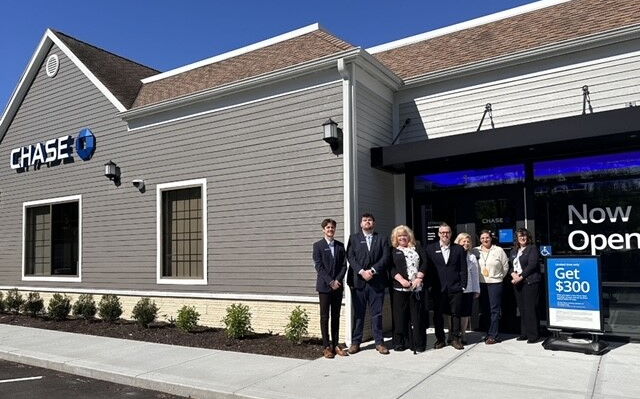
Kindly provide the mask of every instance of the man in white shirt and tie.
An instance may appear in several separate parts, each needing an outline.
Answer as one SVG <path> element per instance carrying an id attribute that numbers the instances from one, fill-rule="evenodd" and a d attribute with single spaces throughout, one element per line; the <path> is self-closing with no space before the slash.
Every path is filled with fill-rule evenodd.
<path id="1" fill-rule="evenodd" d="M 436 338 L 435 349 L 446 347 L 443 313 L 450 313 L 452 317 L 451 335 L 453 336 L 452 346 L 457 349 L 464 349 L 460 336 L 460 314 L 463 290 L 467 283 L 467 268 L 466 253 L 463 247 L 451 242 L 452 229 L 448 224 L 442 223 L 438 229 L 439 241 L 426 246 L 427 262 L 427 280 L 430 287 L 434 305 L 434 323 Z"/>
<path id="2" fill-rule="evenodd" d="M 358 353 L 363 338 L 364 318 L 367 306 L 370 306 L 372 327 L 377 352 L 388 355 L 388 349 L 384 346 L 382 324 L 382 313 L 385 290 L 387 286 L 387 267 L 390 255 L 388 238 L 375 232 L 375 217 L 369 213 L 364 213 L 361 217 L 361 231 L 351 235 L 347 247 L 347 256 L 350 266 L 349 283 L 352 288 L 352 297 L 354 308 L 354 324 L 352 336 L 352 344 L 349 349 L 350 354 Z"/>

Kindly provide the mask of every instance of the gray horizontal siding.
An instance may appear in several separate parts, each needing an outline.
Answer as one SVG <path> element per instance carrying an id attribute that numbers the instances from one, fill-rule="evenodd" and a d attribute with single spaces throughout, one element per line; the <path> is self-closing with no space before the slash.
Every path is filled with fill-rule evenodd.
<path id="1" fill-rule="evenodd" d="M 429 138 L 475 131 L 478 126 L 486 103 L 491 103 L 496 128 L 582 114 L 582 85 L 589 85 L 591 103 L 595 112 L 604 111 L 624 107 L 627 102 L 634 101 L 640 103 L 640 75 L 637 71 L 640 67 L 640 43 L 634 42 L 626 45 L 633 52 L 545 70 L 543 62 L 540 71 L 517 76 L 518 67 L 514 67 L 511 74 L 516 76 L 501 80 L 496 80 L 476 85 L 448 90 L 441 84 L 442 89 L 426 96 L 418 96 L 414 100 L 402 103 L 399 110 L 401 122 L 410 117 L 415 123 L 410 124 L 400 138 L 402 142 L 424 140 L 427 134 Z M 491 127 L 487 118 L 483 125 L 483 130 Z M 574 56 L 564 56 L 569 59 Z"/>
<path id="2" fill-rule="evenodd" d="M 334 156 L 322 139 L 321 125 L 329 116 L 341 120 L 342 92 L 340 82 L 154 127 L 128 131 L 112 105 L 55 46 L 60 59 L 60 71 L 53 80 L 40 71 L 0 146 L 6 164 L 0 170 L 0 215 L 3 227 L 0 232 L 0 279 L 2 285 L 19 285 L 128 290 L 200 291 L 210 293 L 236 293 L 313 295 L 316 275 L 311 262 L 311 244 L 321 237 L 320 221 L 329 216 L 339 222 L 338 237 L 342 234 L 343 204 L 342 159 Z M 207 179 L 208 219 L 208 286 L 169 286 L 156 284 L 156 184 L 200 178 Z M 54 198 L 82 194 L 83 230 L 82 283 L 20 281 L 22 241 L 22 202 Z M 97 149 L 93 159 L 17 174 L 6 165 L 11 149 L 68 134 L 74 136 L 83 127 L 90 127 L 97 138 Z M 120 165 L 122 185 L 117 188 L 103 176 L 103 166 L 109 159 Z M 131 185 L 131 180 L 140 178 L 146 181 L 146 193 L 141 193 Z"/>
<path id="3" fill-rule="evenodd" d="M 356 101 L 357 133 L 358 199 L 358 215 L 364 212 L 371 212 L 376 218 L 377 230 L 387 235 L 394 226 L 394 188 L 393 175 L 371 168 L 370 149 L 374 147 L 385 146 L 390 144 L 392 140 L 392 103 L 361 84 L 357 89 Z"/>

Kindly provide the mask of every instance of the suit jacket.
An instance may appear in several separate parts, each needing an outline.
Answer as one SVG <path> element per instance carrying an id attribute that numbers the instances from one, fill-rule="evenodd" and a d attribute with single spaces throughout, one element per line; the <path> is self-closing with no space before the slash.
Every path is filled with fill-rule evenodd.
<path id="1" fill-rule="evenodd" d="M 393 277 L 397 274 L 400 274 L 404 278 L 408 280 L 406 259 L 403 252 L 397 248 L 392 248 L 391 252 L 392 264 L 390 268 L 390 280 L 393 288 L 403 288 L 401 284 Z M 415 249 L 420 258 L 418 268 L 418 272 L 422 272 L 426 276 L 427 272 L 426 267 L 426 254 L 419 244 L 417 244 Z"/>
<path id="2" fill-rule="evenodd" d="M 426 247 L 427 263 L 427 275 L 429 284 L 433 289 L 451 293 L 462 292 L 467 283 L 468 276 L 467 255 L 463 247 L 457 244 L 450 243 L 450 252 L 448 262 L 445 263 L 440 246 L 440 242 L 436 241 Z"/>
<path id="3" fill-rule="evenodd" d="M 522 276 L 527 284 L 531 284 L 540 282 L 542 278 L 540 271 L 538 248 L 532 244 L 525 247 L 522 254 L 519 259 L 519 262 L 522 269 Z M 510 264 L 509 274 L 513 272 L 513 262 L 518 254 L 518 250 L 515 246 L 511 251 L 509 258 Z"/>
<path id="4" fill-rule="evenodd" d="M 387 267 L 389 260 L 389 246 L 387 237 L 374 232 L 372 237 L 371 250 L 369 250 L 366 241 L 365 235 L 361 231 L 350 236 L 347 247 L 347 256 L 351 271 L 349 278 L 349 284 L 357 289 L 362 289 L 368 284 L 379 290 L 384 290 L 387 284 Z M 367 281 L 358 273 L 362 270 L 369 270 L 374 268 L 376 273 L 370 281 Z"/>
<path id="5" fill-rule="evenodd" d="M 336 279 L 342 284 L 347 268 L 346 263 L 346 251 L 342 242 L 334 240 L 334 251 L 335 255 L 332 255 L 331 250 L 325 238 L 313 243 L 313 255 L 314 265 L 317 272 L 316 291 L 323 293 L 328 293 L 333 291 L 329 284 Z"/>

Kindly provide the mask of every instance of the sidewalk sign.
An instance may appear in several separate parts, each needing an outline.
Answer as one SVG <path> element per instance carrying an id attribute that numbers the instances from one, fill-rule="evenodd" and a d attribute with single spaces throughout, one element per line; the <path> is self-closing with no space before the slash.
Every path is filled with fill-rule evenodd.
<path id="1" fill-rule="evenodd" d="M 544 349 L 559 350 L 567 350 L 595 354 L 603 353 L 607 345 L 598 338 L 604 331 L 604 324 L 602 308 L 601 279 L 601 265 L 599 256 L 551 256 L 545 257 L 546 265 L 548 329 L 557 332 L 543 343 Z M 592 341 L 582 344 L 573 343 L 565 338 L 567 334 L 583 332 L 591 333 Z"/>

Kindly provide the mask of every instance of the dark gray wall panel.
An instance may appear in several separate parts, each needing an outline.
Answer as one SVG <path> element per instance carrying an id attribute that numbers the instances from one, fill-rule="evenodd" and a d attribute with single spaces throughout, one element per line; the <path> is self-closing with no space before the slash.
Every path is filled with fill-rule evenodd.
<path id="1" fill-rule="evenodd" d="M 322 139 L 321 125 L 329 116 L 339 120 L 342 113 L 342 90 L 340 82 L 157 126 L 129 131 L 115 108 L 55 45 L 51 52 L 60 56 L 60 71 L 54 79 L 48 78 L 41 69 L 0 146 L 3 161 L 0 168 L 0 285 L 109 289 L 121 290 L 314 295 L 315 277 L 311 257 L 311 244 L 321 237 L 320 221 L 327 216 L 339 222 L 338 236 L 342 235 L 343 203 L 342 158 L 334 156 Z M 156 184 L 206 178 L 208 191 L 208 286 L 156 285 Z M 83 258 L 81 283 L 21 281 L 22 202 L 61 197 L 82 194 L 83 204 Z M 90 127 L 98 139 L 94 158 L 85 162 L 76 157 L 76 163 L 18 173 L 7 166 L 11 149 L 70 134 L 74 136 L 84 127 Z M 117 188 L 103 176 L 103 166 L 109 159 L 120 165 L 122 185 Z M 145 179 L 147 192 L 141 193 L 130 184 L 133 179 Z M 243 92 L 243 101 L 250 97 Z"/>

